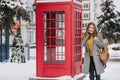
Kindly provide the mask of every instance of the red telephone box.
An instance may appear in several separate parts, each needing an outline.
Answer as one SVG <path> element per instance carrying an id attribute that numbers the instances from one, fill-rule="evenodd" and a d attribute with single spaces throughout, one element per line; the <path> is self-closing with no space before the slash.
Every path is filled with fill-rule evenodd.
<path id="1" fill-rule="evenodd" d="M 80 74 L 82 70 L 82 48 L 80 44 L 82 36 L 82 0 L 38 0 L 36 3 L 36 34 L 37 40 L 36 44 L 37 52 L 37 76 L 40 77 L 55 77 L 62 76 L 66 75 L 73 76 L 77 74 Z"/>

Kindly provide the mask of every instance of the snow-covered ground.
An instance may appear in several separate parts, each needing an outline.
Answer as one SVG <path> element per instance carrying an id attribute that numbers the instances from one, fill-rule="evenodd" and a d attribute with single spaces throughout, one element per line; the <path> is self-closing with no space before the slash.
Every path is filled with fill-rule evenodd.
<path id="1" fill-rule="evenodd" d="M 112 58 L 116 58 L 116 57 L 120 59 L 120 50 L 115 50 L 117 51 L 112 50 L 112 47 L 118 47 L 119 46 L 120 48 L 120 43 L 118 44 L 112 44 L 108 46 L 111 59 Z"/>
<path id="2" fill-rule="evenodd" d="M 119 76 L 120 72 L 120 59 L 119 57 L 119 61 L 114 61 L 116 62 L 113 61 L 109 61 L 107 64 L 107 69 L 106 67 L 105 71 L 101 76 L 102 80 L 120 80 L 120 74 Z M 85 79 L 83 80 L 89 80 L 89 75 L 86 75 Z"/>
<path id="3" fill-rule="evenodd" d="M 35 68 L 36 70 L 36 65 L 35 60 L 31 60 L 26 63 L 19 64 L 17 63 L 8 63 L 10 62 L 4 63 L 0 63 L 0 80 L 29 80 L 29 78 L 34 77 L 36 75 L 36 71 Z"/>
<path id="4" fill-rule="evenodd" d="M 26 62 L 28 63 L 18 63 L 20 64 L 16 63 L 9 63 L 11 62 L 4 63 L 0 63 L 0 80 L 27 80 L 32 77 L 35 77 L 36 75 L 36 60 L 32 58 L 33 57 L 35 57 L 36 49 L 32 49 L 34 48 L 30 49 L 30 53 L 32 59 L 29 61 Z M 102 74 L 102 79 L 107 80 L 120 80 L 120 75 L 119 77 L 120 71 L 120 67 L 119 69 L 120 65 L 120 50 L 118 51 L 114 51 L 113 52 L 112 47 L 116 46 L 120 46 L 120 44 L 113 44 L 109 45 L 109 47 L 110 58 L 114 59 L 112 60 L 110 60 L 107 65 L 107 69 L 106 67 L 105 72 L 106 73 Z M 86 77 L 85 76 L 84 80 L 89 80 L 89 76 L 87 74 Z M 68 77 L 63 77 L 63 79 L 61 80 L 63 80 Z M 69 79 L 72 80 L 74 79 Z"/>

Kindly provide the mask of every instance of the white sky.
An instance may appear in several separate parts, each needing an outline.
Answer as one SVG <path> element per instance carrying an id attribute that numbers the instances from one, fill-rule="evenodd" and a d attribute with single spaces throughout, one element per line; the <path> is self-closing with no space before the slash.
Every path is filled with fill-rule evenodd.
<path id="1" fill-rule="evenodd" d="M 120 0 L 114 0 L 114 5 L 115 3 L 116 7 L 115 9 L 120 12 Z"/>

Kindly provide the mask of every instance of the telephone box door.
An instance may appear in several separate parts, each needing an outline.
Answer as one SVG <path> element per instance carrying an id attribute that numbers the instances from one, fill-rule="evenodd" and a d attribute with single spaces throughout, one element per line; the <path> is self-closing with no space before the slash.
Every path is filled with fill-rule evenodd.
<path id="1" fill-rule="evenodd" d="M 72 48 L 70 46 L 70 33 L 69 35 L 70 27 L 70 13 L 69 15 L 70 10 L 69 5 L 63 5 L 65 6 L 57 5 L 47 5 L 47 3 L 46 2 L 46 6 L 41 4 L 40 6 L 38 3 L 37 8 L 38 8 L 37 13 L 37 76 L 50 77 L 67 75 L 71 75 L 71 71 L 70 59 L 69 57 L 71 57 L 70 53 L 72 53 L 68 49 Z"/>

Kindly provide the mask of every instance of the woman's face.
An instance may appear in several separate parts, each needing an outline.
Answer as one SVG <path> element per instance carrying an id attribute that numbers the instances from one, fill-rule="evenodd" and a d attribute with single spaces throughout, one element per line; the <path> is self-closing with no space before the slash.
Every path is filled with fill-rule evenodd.
<path id="1" fill-rule="evenodd" d="M 94 31 L 95 30 L 93 25 L 90 25 L 88 29 L 88 31 L 91 35 Z"/>

